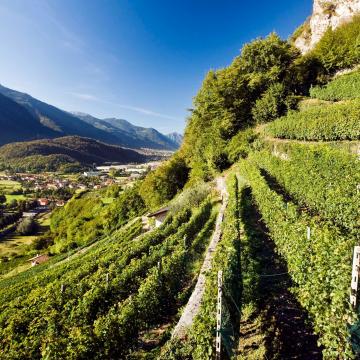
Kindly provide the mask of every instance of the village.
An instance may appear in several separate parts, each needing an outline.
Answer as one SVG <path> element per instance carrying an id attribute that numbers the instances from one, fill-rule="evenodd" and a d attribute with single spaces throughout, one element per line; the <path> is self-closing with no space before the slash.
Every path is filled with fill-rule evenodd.
<path id="1" fill-rule="evenodd" d="M 112 186 L 124 189 L 132 186 L 139 179 L 145 176 L 149 171 L 157 168 L 161 162 L 157 161 L 152 163 L 120 165 L 102 165 L 78 174 L 41 173 L 37 174 L 32 173 L 0 172 L 0 248 L 2 256 L 0 262 L 5 262 L 23 256 L 28 252 L 29 246 L 33 246 L 35 239 L 48 231 L 50 223 L 50 217 L 54 209 L 64 207 L 69 200 L 75 195 L 86 192 L 97 191 L 108 188 Z M 34 265 L 41 263 L 46 258 L 39 254 L 40 258 L 35 257 L 28 260 Z M 35 226 L 36 230 L 31 229 Z M 25 230 L 21 230 L 22 226 Z"/>

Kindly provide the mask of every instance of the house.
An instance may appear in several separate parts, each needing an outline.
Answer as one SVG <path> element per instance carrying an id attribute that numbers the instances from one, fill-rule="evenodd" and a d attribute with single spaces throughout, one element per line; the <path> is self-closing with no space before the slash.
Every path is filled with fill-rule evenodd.
<path id="1" fill-rule="evenodd" d="M 30 261 L 32 266 L 35 266 L 45 262 L 49 260 L 49 256 L 45 254 L 39 255 L 38 253 L 36 256 L 28 260 L 29 261 Z"/>
<path id="2" fill-rule="evenodd" d="M 56 206 L 59 207 L 63 207 L 65 205 L 65 201 L 63 200 L 57 200 L 56 202 Z"/>
<path id="3" fill-rule="evenodd" d="M 38 204 L 41 206 L 48 206 L 49 204 L 49 200 L 45 198 L 41 198 L 37 200 Z"/>
<path id="4" fill-rule="evenodd" d="M 87 171 L 82 174 L 87 177 L 91 177 L 100 176 L 101 174 L 101 172 L 99 171 Z"/>
<path id="5" fill-rule="evenodd" d="M 166 217 L 168 212 L 169 212 L 169 207 L 166 207 L 148 215 L 148 218 L 154 217 L 155 219 L 155 227 L 159 227 L 164 221 Z"/>

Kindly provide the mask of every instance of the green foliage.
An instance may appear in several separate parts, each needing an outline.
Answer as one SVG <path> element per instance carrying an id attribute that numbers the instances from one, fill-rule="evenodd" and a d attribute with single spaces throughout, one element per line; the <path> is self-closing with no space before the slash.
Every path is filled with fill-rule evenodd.
<path id="1" fill-rule="evenodd" d="M 245 129 L 254 124 L 255 121 L 266 121 L 284 112 L 287 97 L 294 93 L 301 92 L 309 86 L 304 84 L 309 76 L 306 69 L 313 63 L 307 62 L 299 63 L 300 53 L 286 41 L 281 40 L 276 34 L 271 34 L 263 39 L 258 39 L 244 46 L 239 56 L 235 58 L 231 65 L 226 68 L 209 72 L 194 100 L 194 108 L 189 118 L 181 151 L 182 156 L 186 159 L 191 169 L 191 177 L 209 179 L 218 171 L 222 171 L 230 165 L 226 149 L 228 141 L 240 131 Z M 281 103 L 276 101 L 281 99 Z"/>
<path id="2" fill-rule="evenodd" d="M 19 223 L 16 229 L 17 232 L 22 235 L 32 235 L 36 233 L 38 229 L 38 223 L 32 218 L 23 218 Z"/>
<path id="3" fill-rule="evenodd" d="M 226 151 L 227 151 L 229 160 L 234 163 L 241 158 L 246 158 L 251 150 L 252 150 L 255 144 L 254 143 L 258 137 L 252 128 L 245 129 L 247 130 L 240 131 L 232 138 L 227 146 Z"/>
<path id="4" fill-rule="evenodd" d="M 164 163 L 154 171 L 149 173 L 144 180 L 141 185 L 139 192 L 148 207 L 152 209 L 155 209 L 173 198 L 184 186 L 188 178 L 188 169 L 182 157 L 176 155 Z"/>
<path id="5" fill-rule="evenodd" d="M 356 71 L 351 73 L 340 76 L 336 78 L 327 84 L 323 87 L 319 87 L 319 86 L 311 88 L 310 93 L 311 97 L 329 101 L 347 100 L 351 99 L 360 98 L 360 71 Z"/>
<path id="6" fill-rule="evenodd" d="M 282 187 L 301 204 L 311 209 L 314 213 L 318 213 L 325 219 L 337 225 L 355 233 L 360 231 L 360 214 L 357 185 L 360 184 L 360 165 L 358 160 L 355 156 L 345 152 L 323 146 L 307 146 L 296 144 L 290 147 L 287 152 L 288 160 L 282 160 L 266 151 L 252 154 L 251 158 L 257 162 L 258 166 L 264 169 L 279 182 Z"/>
<path id="7" fill-rule="evenodd" d="M 63 207 L 53 212 L 50 227 L 55 243 L 53 250 L 55 252 L 62 252 L 74 248 L 92 243 L 100 236 L 124 224 L 129 220 L 144 213 L 146 208 L 141 196 L 139 194 L 139 184 L 121 193 L 111 204 L 105 206 L 99 193 L 95 192 L 86 193 L 76 196 Z"/>
<path id="8" fill-rule="evenodd" d="M 253 119 L 257 123 L 265 123 L 270 121 L 284 114 L 286 110 L 286 100 L 285 89 L 282 83 L 275 83 L 266 90 L 263 94 L 261 98 L 257 100 L 252 110 Z"/>
<path id="9" fill-rule="evenodd" d="M 35 359 L 44 357 L 51 358 L 71 358 L 75 359 L 92 358 L 100 359 L 123 358 L 137 344 L 139 333 L 155 325 L 171 312 L 177 304 L 180 291 L 190 281 L 192 255 L 200 245 L 197 241 L 198 229 L 205 226 L 211 213 L 211 202 L 205 201 L 199 208 L 192 211 L 188 209 L 168 218 L 162 227 L 136 238 L 141 231 L 141 221 L 133 222 L 99 241 L 85 252 L 79 253 L 70 261 L 60 262 L 55 266 L 49 266 L 42 271 L 33 268 L 29 274 L 20 274 L 20 281 L 16 276 L 12 281 L 0 282 L 1 309 L 0 322 L 0 338 L 3 353 L 10 359 L 25 357 Z M 185 250 L 183 238 L 187 234 L 187 247 Z M 61 293 L 61 284 L 65 285 Z"/>
<path id="10" fill-rule="evenodd" d="M 215 350 L 214 334 L 216 329 L 217 280 L 218 269 L 223 271 L 223 283 L 227 298 L 232 298 L 236 303 L 237 309 L 230 300 L 223 314 L 224 318 L 228 317 L 231 322 L 230 327 L 237 329 L 239 322 L 239 314 L 237 308 L 240 308 L 241 296 L 241 277 L 240 254 L 240 230 L 239 219 L 238 182 L 236 177 L 232 176 L 228 183 L 229 195 L 229 201 L 225 215 L 223 234 L 221 240 L 218 245 L 212 261 L 212 267 L 206 277 L 206 286 L 199 314 L 198 314 L 190 331 L 189 337 L 192 348 L 192 358 L 202 360 L 214 358 Z M 232 343 L 230 347 L 235 346 Z"/>
<path id="11" fill-rule="evenodd" d="M 0 192 L 0 204 L 5 204 L 7 200 L 6 201 L 6 197 L 3 192 Z"/>
<path id="12" fill-rule="evenodd" d="M 356 140 L 360 139 L 360 100 L 354 100 L 344 103 L 335 104 L 327 106 L 315 106 L 300 112 L 291 112 L 286 116 L 276 120 L 266 127 L 266 133 L 275 137 L 302 140 L 328 141 L 333 140 Z"/>
<path id="13" fill-rule="evenodd" d="M 171 213 L 176 213 L 184 209 L 189 207 L 194 208 L 198 207 L 210 194 L 211 190 L 210 184 L 202 182 L 197 182 L 199 183 L 193 185 L 186 188 L 177 196 L 171 201 L 169 205 Z"/>
<path id="14" fill-rule="evenodd" d="M 320 336 L 320 344 L 324 346 L 324 357 L 331 359 L 341 356 L 352 357 L 352 353 L 348 340 L 348 332 L 345 321 L 355 315 L 350 308 L 348 298 L 348 285 L 351 272 L 351 261 L 353 248 L 358 242 L 355 236 L 344 235 L 340 229 L 322 221 L 316 216 L 312 217 L 293 203 L 284 201 L 283 196 L 271 189 L 265 180 L 260 174 L 259 169 L 251 162 L 243 160 L 240 165 L 240 173 L 245 176 L 251 187 L 259 209 L 279 252 L 286 260 L 291 277 L 296 285 L 294 291 L 300 303 L 309 313 L 313 320 L 315 332 Z M 307 238 L 307 227 L 311 228 L 311 238 Z"/>
<path id="15" fill-rule="evenodd" d="M 352 21 L 344 24 L 333 30 L 330 27 L 312 51 L 312 54 L 317 58 L 328 73 L 332 73 L 337 70 L 352 67 L 360 63 L 360 15 L 355 15 Z"/>

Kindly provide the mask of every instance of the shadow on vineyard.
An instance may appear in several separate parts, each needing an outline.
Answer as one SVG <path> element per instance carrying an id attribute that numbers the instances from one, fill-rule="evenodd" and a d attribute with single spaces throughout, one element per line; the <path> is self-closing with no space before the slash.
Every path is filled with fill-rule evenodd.
<path id="1" fill-rule="evenodd" d="M 241 358 L 248 359 L 256 358 L 255 353 L 262 347 L 262 357 L 269 359 L 322 359 L 321 350 L 317 345 L 317 337 L 314 333 L 306 312 L 297 301 L 291 291 L 293 284 L 290 278 L 285 261 L 275 252 L 275 246 L 271 238 L 267 235 L 268 231 L 262 221 L 250 188 L 245 188 L 241 196 L 242 219 L 243 231 L 243 263 L 244 283 L 243 304 L 244 308 L 252 302 L 253 310 L 248 317 L 243 317 L 240 326 L 240 344 L 239 348 Z"/>

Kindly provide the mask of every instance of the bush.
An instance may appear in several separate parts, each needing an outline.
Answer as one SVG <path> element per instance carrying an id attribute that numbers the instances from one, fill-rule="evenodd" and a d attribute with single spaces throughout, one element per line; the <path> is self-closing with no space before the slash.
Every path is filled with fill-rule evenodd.
<path id="1" fill-rule="evenodd" d="M 264 93 L 261 98 L 257 100 L 252 110 L 252 114 L 255 122 L 259 124 L 268 122 L 284 114 L 286 110 L 286 98 L 284 86 L 280 83 L 275 83 L 268 88 Z"/>
<path id="2" fill-rule="evenodd" d="M 265 132 L 275 137 L 302 140 L 328 141 L 341 140 L 356 140 L 360 139 L 360 101 L 354 100 L 350 102 L 325 106 L 315 106 L 299 112 L 291 112 L 286 116 L 278 119 L 267 125 Z"/>
<path id="3" fill-rule="evenodd" d="M 251 150 L 253 149 L 253 145 L 256 139 L 257 139 L 257 135 L 251 127 L 247 129 L 239 132 L 232 138 L 227 146 L 228 157 L 230 162 L 234 163 L 241 158 L 246 158 Z"/>
<path id="4" fill-rule="evenodd" d="M 139 192 L 148 207 L 152 209 L 155 209 L 170 200 L 176 195 L 178 191 L 182 189 L 187 181 L 189 170 L 182 158 L 176 155 L 164 163 L 154 171 L 149 173 L 144 180 L 140 187 Z"/>

